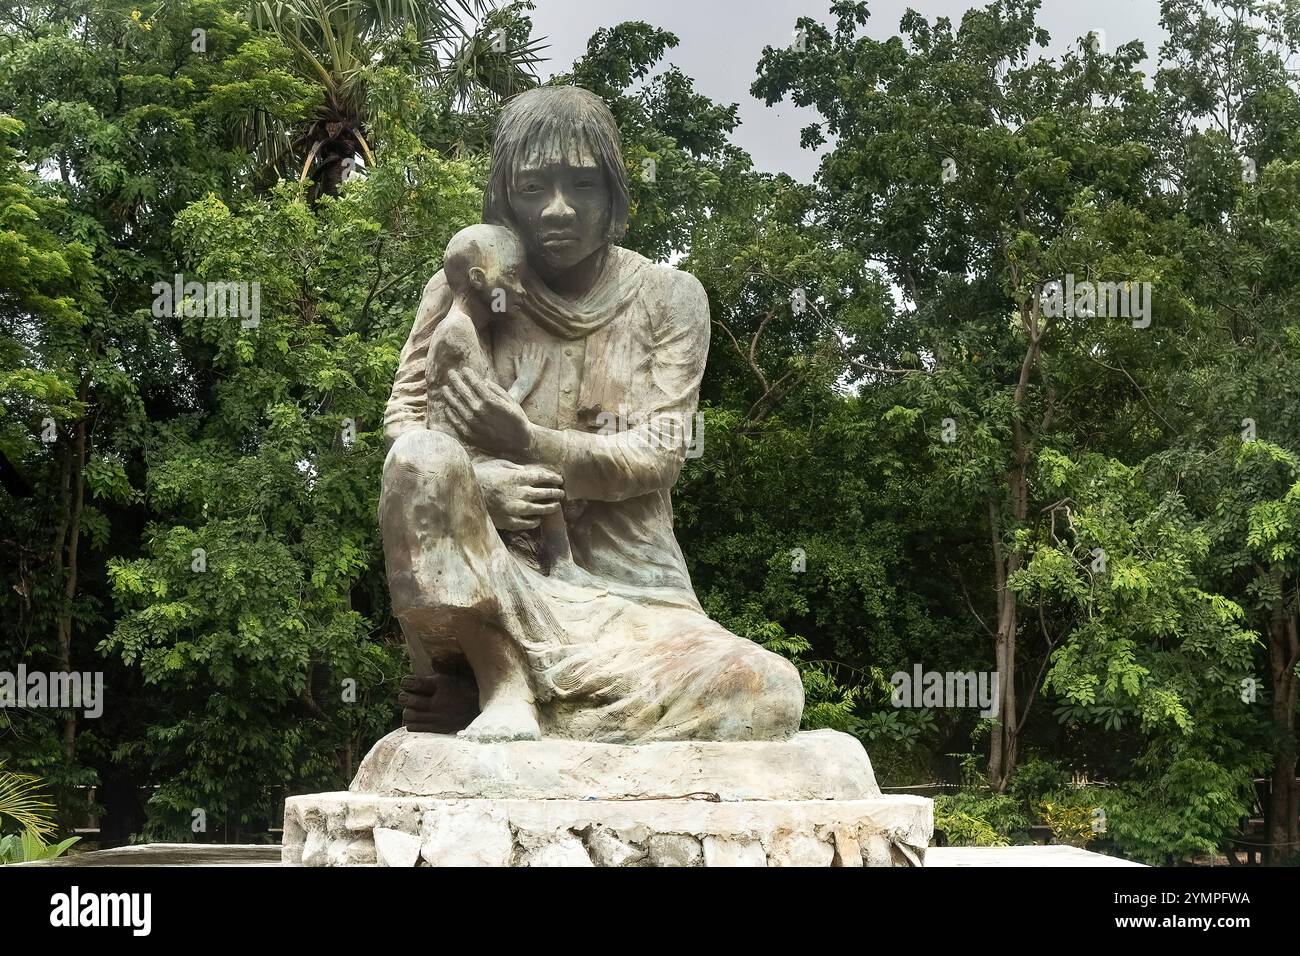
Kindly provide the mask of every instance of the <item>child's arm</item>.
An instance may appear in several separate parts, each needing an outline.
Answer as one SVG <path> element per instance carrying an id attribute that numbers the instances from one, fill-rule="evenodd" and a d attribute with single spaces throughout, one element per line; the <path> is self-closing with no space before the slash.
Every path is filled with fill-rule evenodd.
<path id="1" fill-rule="evenodd" d="M 536 385 L 545 366 L 546 357 L 540 345 L 533 343 L 529 343 L 524 346 L 522 353 L 514 359 L 516 378 L 514 383 L 508 390 L 510 397 L 517 403 L 521 403 L 532 391 Z"/>

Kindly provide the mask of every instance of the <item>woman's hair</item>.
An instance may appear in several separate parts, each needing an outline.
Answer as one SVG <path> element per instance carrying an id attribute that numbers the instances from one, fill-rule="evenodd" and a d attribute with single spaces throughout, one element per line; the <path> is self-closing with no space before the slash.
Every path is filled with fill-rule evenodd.
<path id="1" fill-rule="evenodd" d="M 509 189 L 514 170 L 524 162 L 540 165 L 550 162 L 589 157 L 604 170 L 610 192 L 609 219 L 606 240 L 615 244 L 625 235 L 630 201 L 627 177 L 617 125 L 606 104 L 595 94 L 576 86 L 542 86 L 519 94 L 507 101 L 498 120 L 491 156 L 491 172 L 484 198 L 483 222 L 492 224 L 516 227 L 509 204 Z"/>

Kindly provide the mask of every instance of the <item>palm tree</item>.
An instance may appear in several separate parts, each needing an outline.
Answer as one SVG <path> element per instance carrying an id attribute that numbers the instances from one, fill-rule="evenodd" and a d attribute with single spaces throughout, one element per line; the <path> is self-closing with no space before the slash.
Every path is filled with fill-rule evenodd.
<path id="1" fill-rule="evenodd" d="M 361 156 L 368 167 L 376 164 L 369 131 L 368 84 L 373 66 L 399 62 L 412 71 L 418 84 L 441 92 L 445 102 L 462 103 L 483 95 L 498 101 L 536 84 L 541 41 L 512 37 L 500 25 L 500 14 L 513 12 L 514 4 L 500 11 L 490 0 L 255 0 L 249 17 L 255 26 L 275 33 L 291 52 L 295 71 L 320 87 L 325 97 L 316 115 L 303 127 L 293 130 L 280 128 L 263 113 L 255 116 L 246 132 L 265 168 L 283 171 L 301 161 L 300 180 L 314 179 L 316 195 L 336 193 L 349 164 Z"/>
<path id="2" fill-rule="evenodd" d="M 44 835 L 52 832 L 54 828 L 51 817 L 54 808 L 39 792 L 40 780 L 32 775 L 8 771 L 0 764 L 0 827 L 7 818 L 17 824 L 22 830 Z"/>
<path id="3" fill-rule="evenodd" d="M 52 821 L 53 805 L 38 792 L 40 780 L 35 776 L 7 771 L 0 764 L 0 831 L 7 818 L 19 826 L 19 833 L 5 835 L 0 832 L 0 865 L 11 863 L 53 858 L 61 855 L 79 841 L 80 837 L 71 837 L 57 844 L 48 844 L 45 838 L 55 831 L 55 827 Z"/>

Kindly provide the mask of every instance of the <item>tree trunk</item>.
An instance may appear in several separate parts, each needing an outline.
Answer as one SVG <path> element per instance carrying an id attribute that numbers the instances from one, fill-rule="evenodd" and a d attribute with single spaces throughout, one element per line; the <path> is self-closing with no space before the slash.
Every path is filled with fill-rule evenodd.
<path id="1" fill-rule="evenodd" d="M 1018 733 L 1021 720 L 1018 710 L 1016 691 L 1016 652 L 1018 617 L 1017 598 L 1007 583 L 1023 564 L 1023 556 L 1017 550 L 1005 555 L 1002 545 L 1001 509 L 996 500 L 989 500 L 989 514 L 997 593 L 998 621 L 995 636 L 995 654 L 998 682 L 998 708 L 992 734 L 988 777 L 990 786 L 997 792 L 1004 792 L 1015 770 L 1018 754 Z M 1040 356 L 1045 329 L 1037 328 L 1037 306 L 1028 302 L 1022 309 L 1022 319 L 1030 339 L 1013 397 L 1016 411 L 1012 424 L 1012 459 L 1007 473 L 1006 491 L 1014 526 L 1023 526 L 1028 514 L 1028 481 L 1032 442 L 1023 425 L 1023 412 L 1027 401 L 1030 376 Z"/>
<path id="2" fill-rule="evenodd" d="M 988 778 L 990 786 L 997 792 L 1004 792 L 1016 767 L 1018 752 L 1018 737 L 1019 719 L 1015 680 L 1018 618 L 1018 606 L 1015 594 L 1007 584 L 1008 578 L 1021 568 L 1022 556 L 1017 553 L 1004 555 L 1001 543 L 1001 511 L 995 502 L 990 502 L 990 522 L 994 554 L 998 612 L 995 636 L 995 663 L 997 674 L 997 711 L 992 732 Z M 1013 511 L 1019 519 L 1023 519 L 1019 502 L 1025 500 L 1024 473 L 1013 468 L 1011 483 L 1013 490 Z"/>
<path id="3" fill-rule="evenodd" d="M 65 449 L 62 464 L 63 508 L 56 547 L 59 553 L 55 568 L 64 575 L 64 588 L 57 621 L 57 635 L 58 645 L 56 665 L 58 671 L 66 674 L 72 671 L 73 606 L 78 580 L 80 522 L 84 506 L 84 471 L 88 442 L 88 421 L 85 416 L 76 423 L 73 442 Z M 70 764 L 75 758 L 76 712 L 69 707 L 63 719 L 61 738 L 64 757 Z M 84 405 L 88 399 L 89 375 L 82 378 L 78 398 Z"/>
<path id="4" fill-rule="evenodd" d="M 1290 855 L 1300 853 L 1300 825 L 1297 821 L 1300 816 L 1300 788 L 1296 785 L 1297 759 L 1296 722 L 1297 686 L 1294 670 L 1300 654 L 1300 640 L 1297 636 L 1297 619 L 1294 612 L 1287 613 L 1281 600 L 1274 611 L 1270 622 L 1268 648 L 1272 689 L 1271 716 L 1274 730 L 1273 745 L 1274 764 L 1269 797 L 1266 864 L 1280 866 Z"/>

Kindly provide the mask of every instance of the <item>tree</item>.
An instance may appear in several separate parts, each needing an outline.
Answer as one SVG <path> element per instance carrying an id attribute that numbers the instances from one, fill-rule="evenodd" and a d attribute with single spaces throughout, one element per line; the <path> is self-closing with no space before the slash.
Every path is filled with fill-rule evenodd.
<path id="1" fill-rule="evenodd" d="M 246 127 L 246 141 L 256 143 L 267 170 L 284 170 L 290 162 L 301 162 L 301 180 L 313 173 L 319 194 L 336 195 L 346 173 L 363 157 L 365 165 L 372 168 L 377 160 L 370 143 L 374 114 L 370 85 L 378 72 L 396 67 L 419 88 L 437 88 L 447 111 L 471 103 L 482 94 L 496 102 L 534 85 L 540 43 L 529 38 L 528 23 L 518 15 L 523 4 L 513 4 L 499 11 L 482 0 L 405 0 L 395 3 L 382 0 L 255 0 L 252 6 L 253 24 L 274 34 L 291 52 L 296 74 L 319 88 L 322 100 L 308 121 L 291 135 L 284 125 L 265 122 L 267 114 L 258 110 Z"/>
<path id="2" fill-rule="evenodd" d="M 841 242 L 867 260 L 881 262 L 904 296 L 915 335 L 896 362 L 898 387 L 938 440 L 933 451 L 945 465 L 951 492 L 981 501 L 989 542 L 992 637 L 1001 697 L 990 750 L 989 778 L 1000 791 L 1010 782 L 1036 684 L 1019 676 L 1023 608 L 1012 583 L 1027 559 L 1026 544 L 1042 528 L 1047 502 L 1033 500 L 1030 484 L 1039 456 L 1048 443 L 1074 444 L 1094 414 L 1082 386 L 1100 384 L 1092 357 L 1138 351 L 1143 330 L 1115 321 L 1055 315 L 1047 303 L 1066 275 L 1148 285 L 1163 269 L 1146 214 L 1154 196 L 1151 172 L 1164 128 L 1138 71 L 1142 48 L 1133 44 L 1110 55 L 1092 50 L 1086 38 L 1058 63 L 1031 58 L 1031 49 L 1048 41 L 1034 22 L 1037 2 L 1013 0 L 966 12 L 959 29 L 944 17 L 931 24 L 913 12 L 902 18 L 900 36 L 881 43 L 859 33 L 867 18 L 866 4 L 834 3 L 835 31 L 803 18 L 808 50 L 765 50 L 754 92 L 770 103 L 785 96 L 818 109 L 825 123 L 804 130 L 804 144 L 838 140 L 819 171 L 824 220 Z"/>

